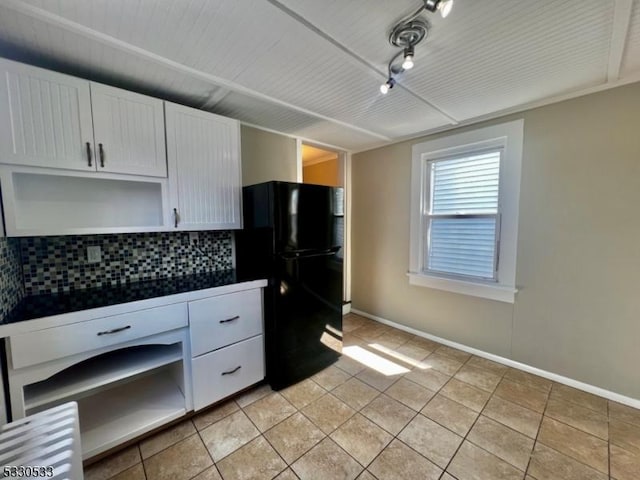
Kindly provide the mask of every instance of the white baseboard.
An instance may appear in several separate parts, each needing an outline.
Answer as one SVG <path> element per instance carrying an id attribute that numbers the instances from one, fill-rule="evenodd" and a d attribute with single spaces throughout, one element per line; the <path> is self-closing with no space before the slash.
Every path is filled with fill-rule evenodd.
<path id="1" fill-rule="evenodd" d="M 510 367 L 525 371 L 574 388 L 635 408 L 640 410 L 640 400 L 626 396 L 566 377 L 506 358 L 477 349 L 433 335 L 427 333 L 357 309 L 351 307 L 351 312 L 366 317 L 384 324 L 445 345 L 485 358 Z"/>
<path id="2" fill-rule="evenodd" d="M 343 305 L 342 310 L 342 314 L 345 315 L 351 312 L 351 302 L 349 302 L 344 304 Z"/>

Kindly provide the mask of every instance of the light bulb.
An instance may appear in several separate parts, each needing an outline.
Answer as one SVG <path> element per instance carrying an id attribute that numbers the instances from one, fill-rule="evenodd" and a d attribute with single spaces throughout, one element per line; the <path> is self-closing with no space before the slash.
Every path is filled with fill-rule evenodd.
<path id="1" fill-rule="evenodd" d="M 384 84 L 380 86 L 380 91 L 381 93 L 386 95 L 391 88 L 395 85 L 395 81 L 391 76 Z"/>
<path id="2" fill-rule="evenodd" d="M 442 0 L 438 5 L 438 7 L 437 7 L 441 14 L 442 18 L 446 18 L 449 14 L 450 13 L 453 6 L 453 0 Z"/>
<path id="3" fill-rule="evenodd" d="M 404 61 L 402 64 L 402 68 L 406 70 L 408 70 L 414 67 L 413 56 L 411 55 L 407 55 L 406 57 L 405 55 Z"/>

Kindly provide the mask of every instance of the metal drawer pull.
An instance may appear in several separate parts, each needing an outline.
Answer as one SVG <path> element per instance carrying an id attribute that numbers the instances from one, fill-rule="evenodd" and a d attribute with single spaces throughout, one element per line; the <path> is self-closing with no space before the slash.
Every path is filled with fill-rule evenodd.
<path id="1" fill-rule="evenodd" d="M 241 317 L 237 315 L 236 316 L 224 320 L 220 320 L 219 323 L 222 324 L 231 322 L 239 319 Z"/>
<path id="2" fill-rule="evenodd" d="M 117 333 L 131 328 L 130 324 L 126 326 L 110 330 L 99 332 L 96 334 L 99 336 Z"/>
<path id="3" fill-rule="evenodd" d="M 92 165 L 92 159 L 91 146 L 90 142 L 86 142 L 87 155 L 88 161 L 88 166 L 91 167 Z"/>
<path id="4" fill-rule="evenodd" d="M 242 368 L 240 367 L 242 366 L 238 366 L 234 369 L 226 372 L 222 372 L 221 376 L 228 375 L 235 373 Z"/>
<path id="5" fill-rule="evenodd" d="M 105 164 L 104 157 L 103 143 L 99 143 L 99 150 L 100 164 L 101 168 L 104 168 Z"/>
<path id="6" fill-rule="evenodd" d="M 173 210 L 174 216 L 174 228 L 178 228 L 179 216 L 177 209 L 178 208 L 174 208 Z"/>

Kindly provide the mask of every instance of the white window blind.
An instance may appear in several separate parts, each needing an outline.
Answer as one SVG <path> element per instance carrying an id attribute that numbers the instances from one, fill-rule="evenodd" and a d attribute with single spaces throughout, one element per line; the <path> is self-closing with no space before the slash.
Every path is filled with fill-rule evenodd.
<path id="1" fill-rule="evenodd" d="M 500 225 L 499 196 L 499 184 L 502 149 L 495 149 L 488 151 L 471 153 L 460 156 L 427 161 L 429 166 L 425 170 L 427 186 L 429 185 L 425 216 L 426 233 L 423 272 L 442 274 L 488 280 L 497 280 L 499 231 Z"/>

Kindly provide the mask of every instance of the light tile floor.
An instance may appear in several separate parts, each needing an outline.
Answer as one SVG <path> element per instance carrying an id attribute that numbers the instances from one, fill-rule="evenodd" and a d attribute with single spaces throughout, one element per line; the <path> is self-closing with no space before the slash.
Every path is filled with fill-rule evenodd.
<path id="1" fill-rule="evenodd" d="M 352 314 L 344 318 L 345 354 L 335 365 L 281 392 L 274 392 L 267 386 L 260 386 L 86 468 L 86 480 L 180 480 L 337 479 L 513 480 L 640 480 L 640 411 L 406 333 Z"/>

